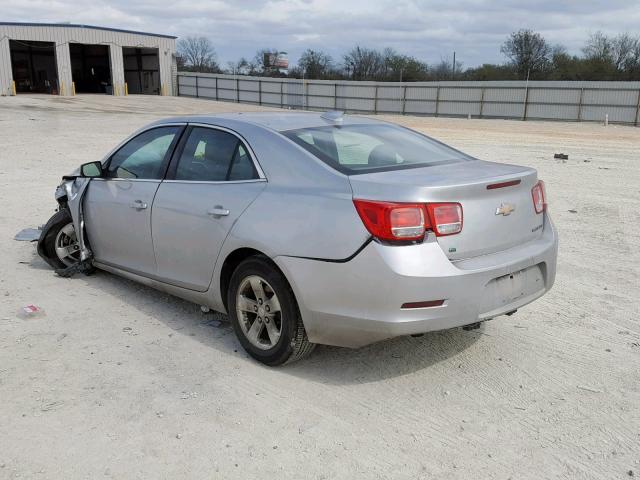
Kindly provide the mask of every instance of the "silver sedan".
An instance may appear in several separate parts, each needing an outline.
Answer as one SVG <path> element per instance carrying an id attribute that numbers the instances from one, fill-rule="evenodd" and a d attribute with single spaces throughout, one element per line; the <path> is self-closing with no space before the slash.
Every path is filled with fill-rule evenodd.
<path id="1" fill-rule="evenodd" d="M 548 214 L 544 185 L 533 168 L 480 161 L 417 132 L 389 123 L 337 113 L 287 113 L 283 112 L 181 117 L 157 121 L 132 135 L 100 161 L 88 163 L 63 180 L 56 193 L 59 209 L 46 226 L 38 245 L 39 254 L 62 275 L 100 268 L 228 314 L 241 344 L 252 357 L 265 364 L 276 365 L 302 358 L 317 344 L 358 347 L 388 338 L 462 326 L 473 327 L 496 316 L 510 314 L 544 294 L 554 283 L 557 254 L 557 235 Z"/>

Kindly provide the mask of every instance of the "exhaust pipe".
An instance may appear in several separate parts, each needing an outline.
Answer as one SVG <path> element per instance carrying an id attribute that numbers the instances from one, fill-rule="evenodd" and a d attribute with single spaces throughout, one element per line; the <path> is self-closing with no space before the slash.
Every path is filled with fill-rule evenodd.
<path id="1" fill-rule="evenodd" d="M 474 322 L 476 323 L 469 324 L 462 327 L 463 330 L 468 331 L 479 329 L 481 325 L 481 322 Z"/>

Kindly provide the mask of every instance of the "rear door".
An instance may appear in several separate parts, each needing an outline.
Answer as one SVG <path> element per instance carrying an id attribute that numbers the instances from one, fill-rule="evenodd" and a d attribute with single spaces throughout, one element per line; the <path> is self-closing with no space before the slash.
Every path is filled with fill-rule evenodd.
<path id="1" fill-rule="evenodd" d="M 166 171 L 169 159 L 181 132 L 186 127 L 179 125 L 173 125 L 153 128 L 141 133 L 126 143 L 111 156 L 106 165 L 106 174 L 104 178 L 93 179 L 89 186 L 84 203 L 86 227 L 90 244 L 97 261 L 124 269 L 144 276 L 153 276 L 156 270 L 155 259 L 151 237 L 151 206 L 158 187 Z"/>
<path id="2" fill-rule="evenodd" d="M 265 186 L 266 182 L 248 145 L 235 133 L 225 129 L 206 126 L 191 126 L 185 134 L 173 157 L 166 180 L 159 187 L 152 209 L 152 232 L 159 279 L 171 284 L 198 291 L 206 291 L 210 285 L 215 264 L 221 247 L 234 223 Z"/>

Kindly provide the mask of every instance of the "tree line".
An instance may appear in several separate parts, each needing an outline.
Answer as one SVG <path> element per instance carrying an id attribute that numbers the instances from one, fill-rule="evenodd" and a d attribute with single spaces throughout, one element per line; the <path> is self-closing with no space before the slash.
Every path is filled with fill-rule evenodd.
<path id="1" fill-rule="evenodd" d="M 357 45 L 337 59 L 322 50 L 308 49 L 303 52 L 297 63 L 285 73 L 269 63 L 270 54 L 278 54 L 278 49 L 259 49 L 253 59 L 242 58 L 223 67 L 219 65 L 214 47 L 206 37 L 189 37 L 179 40 L 177 56 L 178 69 L 184 71 L 298 78 L 337 80 L 416 81 L 451 80 L 574 80 L 640 80 L 640 37 L 625 33 L 612 36 L 597 32 L 589 36 L 583 47 L 580 55 L 570 55 L 562 45 L 551 45 L 540 33 L 526 29 L 511 33 L 499 49 L 506 59 L 502 64 L 486 64 L 471 68 L 464 68 L 462 63 L 444 59 L 435 64 L 429 64 L 412 56 L 402 54 L 391 48 L 380 50 Z"/>

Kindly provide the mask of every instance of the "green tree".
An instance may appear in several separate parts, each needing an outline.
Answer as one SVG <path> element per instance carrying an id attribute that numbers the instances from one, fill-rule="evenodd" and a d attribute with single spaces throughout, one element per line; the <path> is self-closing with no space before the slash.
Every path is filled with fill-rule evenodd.
<path id="1" fill-rule="evenodd" d="M 524 29 L 517 32 L 512 32 L 502 46 L 501 51 L 509 60 L 515 69 L 521 79 L 544 72 L 547 68 L 549 64 L 549 58 L 551 54 L 551 48 L 547 42 L 540 34 L 527 29 Z"/>
<path id="2" fill-rule="evenodd" d="M 517 74 L 511 65 L 484 64 L 478 67 L 468 69 L 461 74 L 461 78 L 465 80 L 484 81 L 509 80 L 517 80 Z"/>
<path id="3" fill-rule="evenodd" d="M 400 54 L 391 48 L 387 48 L 382 52 L 383 62 L 383 67 L 380 80 L 389 81 L 420 81 L 429 79 L 429 68 L 427 64 L 416 59 L 410 56 Z"/>
<path id="4" fill-rule="evenodd" d="M 324 79 L 331 75 L 333 61 L 331 56 L 319 50 L 307 49 L 302 54 L 298 62 L 298 66 L 301 71 L 307 78 L 314 79 Z"/>
<path id="5" fill-rule="evenodd" d="M 383 70 L 384 61 L 382 56 L 378 51 L 364 47 L 356 46 L 343 56 L 343 66 L 348 78 L 355 80 L 375 80 Z"/>
<path id="6" fill-rule="evenodd" d="M 217 73 L 221 71 L 216 61 L 217 55 L 209 39 L 203 36 L 197 37 L 190 36 L 179 40 L 177 44 L 177 56 L 180 60 L 184 69 L 198 72 Z"/>
<path id="7" fill-rule="evenodd" d="M 637 79 L 640 68 L 640 37 L 634 37 L 625 32 L 614 37 L 607 36 L 601 32 L 596 32 L 590 36 L 583 48 L 586 63 L 591 70 L 593 76 L 603 80 L 632 79 Z"/>

